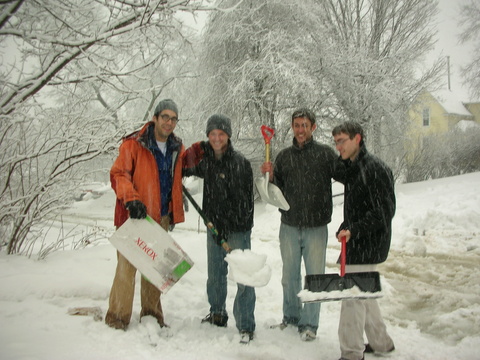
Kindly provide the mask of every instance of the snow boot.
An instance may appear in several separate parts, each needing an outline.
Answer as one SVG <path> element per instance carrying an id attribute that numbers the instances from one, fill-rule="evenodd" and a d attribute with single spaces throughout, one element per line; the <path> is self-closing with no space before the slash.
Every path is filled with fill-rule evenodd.
<path id="1" fill-rule="evenodd" d="M 240 333 L 241 338 L 240 339 L 240 344 L 249 344 L 250 341 L 253 340 L 254 336 L 254 332 L 242 331 Z"/>
<path id="2" fill-rule="evenodd" d="M 390 353 L 394 351 L 395 350 L 395 346 L 393 344 L 392 348 L 384 352 L 374 350 L 370 345 L 371 344 L 367 344 L 369 343 L 365 344 L 365 348 L 364 353 L 375 354 L 381 355 L 385 355 Z"/>
<path id="3" fill-rule="evenodd" d="M 228 315 L 209 313 L 206 317 L 202 319 L 201 323 L 209 323 L 215 325 L 219 327 L 227 327 L 228 317 Z"/>

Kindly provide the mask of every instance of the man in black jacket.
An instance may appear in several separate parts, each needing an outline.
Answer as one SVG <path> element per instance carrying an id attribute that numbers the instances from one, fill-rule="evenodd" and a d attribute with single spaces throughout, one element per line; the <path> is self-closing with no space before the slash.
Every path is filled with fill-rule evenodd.
<path id="1" fill-rule="evenodd" d="M 392 219 L 395 213 L 396 202 L 394 190 L 394 180 L 391 170 L 378 158 L 368 153 L 364 141 L 364 133 L 362 128 L 358 123 L 347 122 L 334 128 L 332 132 L 337 149 L 341 155 L 339 160 L 345 164 L 344 219 L 337 233 L 337 237 L 339 241 L 345 236 L 347 243 L 347 251 L 346 272 L 350 273 L 370 271 L 375 271 L 376 265 L 385 261 L 388 255 L 391 239 Z M 367 300 L 346 300 L 342 302 L 339 327 L 338 331 L 341 351 L 341 359 L 355 360 L 364 359 L 364 352 L 376 352 L 381 353 L 390 352 L 395 349 L 394 344 L 386 330 L 377 301 L 373 299 Z M 368 340 L 368 345 L 364 344 L 363 338 L 364 330 Z"/>
<path id="2" fill-rule="evenodd" d="M 331 221 L 332 209 L 332 191 L 331 184 L 332 178 L 338 179 L 339 175 L 343 175 L 336 166 L 336 158 L 335 151 L 329 146 L 316 142 L 313 138 L 313 133 L 316 128 L 316 118 L 314 113 L 308 109 L 295 110 L 292 116 L 291 125 L 294 136 L 292 146 L 282 150 L 276 158 L 274 168 L 270 162 L 262 164 L 262 173 L 270 172 L 271 179 L 282 191 L 291 208 L 287 211 L 281 210 L 281 222 L 279 236 L 282 261 L 283 311 L 283 316 L 281 324 L 272 326 L 282 329 L 289 325 L 298 327 L 301 339 L 305 341 L 315 340 L 319 322 L 320 303 L 310 303 L 303 305 L 300 299 L 297 295 L 302 289 L 301 263 L 303 258 L 307 275 L 324 274 L 328 233 L 327 225 Z"/>
<path id="3" fill-rule="evenodd" d="M 184 176 L 194 175 L 204 179 L 203 200 L 203 210 L 206 216 L 215 226 L 219 234 L 218 239 L 214 239 L 211 232 L 207 230 L 207 252 L 208 268 L 207 293 L 210 306 L 210 313 L 201 321 L 219 326 L 227 326 L 228 316 L 226 309 L 227 283 L 227 264 L 225 260 L 226 252 L 216 241 L 220 239 L 226 240 L 232 249 L 251 249 L 251 230 L 253 226 L 254 199 L 253 194 L 253 174 L 250 162 L 243 156 L 234 150 L 230 140 L 232 132 L 230 119 L 223 115 L 215 114 L 208 119 L 206 130 L 208 141 L 197 142 L 187 149 L 184 161 Z M 256 298 L 254 288 L 238 284 L 233 311 L 237 328 L 241 335 L 241 343 L 247 343 L 253 339 L 255 327 L 254 311 Z"/>

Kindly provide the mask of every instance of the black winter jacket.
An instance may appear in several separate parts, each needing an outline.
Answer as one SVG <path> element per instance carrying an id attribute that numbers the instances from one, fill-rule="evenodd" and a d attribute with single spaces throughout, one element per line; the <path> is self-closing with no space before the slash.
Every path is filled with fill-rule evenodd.
<path id="1" fill-rule="evenodd" d="M 347 264 L 375 264 L 382 263 L 387 259 L 391 241 L 392 219 L 395 213 L 396 203 L 393 174 L 386 164 L 373 155 L 369 154 L 365 146 L 363 144 L 356 159 L 352 163 L 350 160 L 344 161 L 339 158 L 338 162 L 343 162 L 346 167 L 345 192 L 344 199 L 344 221 L 338 230 L 347 229 L 351 231 L 351 238 L 347 244 Z"/>
<path id="2" fill-rule="evenodd" d="M 228 148 L 220 160 L 216 159 L 212 148 L 207 141 L 199 143 L 203 152 L 201 160 L 195 167 L 184 169 L 184 176 L 194 175 L 204 179 L 203 202 L 202 208 L 206 216 L 215 226 L 221 238 L 228 240 L 228 235 L 232 233 L 251 230 L 253 226 L 254 205 L 253 186 L 253 174 L 250 162 L 242 155 L 234 150 L 229 139 Z"/>
<path id="3" fill-rule="evenodd" d="M 280 210 L 282 223 L 299 228 L 307 228 L 323 226 L 331 222 L 332 208 L 332 193 L 331 182 L 332 178 L 339 180 L 343 177 L 343 164 L 336 162 L 337 156 L 332 148 L 312 140 L 300 148 L 294 137 L 293 145 L 281 151 L 275 160 L 274 175 L 274 182 L 282 191 L 291 208 L 287 211 Z"/>

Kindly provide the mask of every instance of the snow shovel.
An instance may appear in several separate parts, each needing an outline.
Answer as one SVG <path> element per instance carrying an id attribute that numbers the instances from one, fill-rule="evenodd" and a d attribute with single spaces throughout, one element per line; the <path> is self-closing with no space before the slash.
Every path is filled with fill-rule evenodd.
<path id="1" fill-rule="evenodd" d="M 255 254 L 248 249 L 243 250 L 237 249 L 232 250 L 231 248 L 225 239 L 220 239 L 219 243 L 226 252 L 227 254 L 225 260 L 230 266 L 229 277 L 233 279 L 235 282 L 252 287 L 261 287 L 267 285 L 271 276 L 271 269 L 266 263 L 266 256 Z M 202 218 L 205 224 L 212 234 L 215 240 L 219 240 L 219 234 L 213 223 L 208 219 L 203 211 L 185 187 L 184 185 L 182 190 Z"/>
<path id="2" fill-rule="evenodd" d="M 365 299 L 378 298 L 382 296 L 381 291 L 381 287 L 379 273 L 375 271 L 371 272 L 345 273 L 346 255 L 346 239 L 344 236 L 341 240 L 340 269 L 340 275 L 336 274 L 327 274 L 305 275 L 305 290 L 300 291 L 299 296 L 303 302 L 316 302 L 335 301 L 353 299 Z"/>
<path id="3" fill-rule="evenodd" d="M 283 210 L 288 211 L 290 207 L 288 203 L 285 199 L 280 189 L 274 184 L 269 182 L 269 173 L 267 172 L 264 178 L 260 177 L 255 180 L 256 187 L 263 201 L 275 206 Z M 274 129 L 270 128 L 262 124 L 261 131 L 264 138 L 266 147 L 265 158 L 265 162 L 270 162 L 270 141 L 274 134 Z"/>

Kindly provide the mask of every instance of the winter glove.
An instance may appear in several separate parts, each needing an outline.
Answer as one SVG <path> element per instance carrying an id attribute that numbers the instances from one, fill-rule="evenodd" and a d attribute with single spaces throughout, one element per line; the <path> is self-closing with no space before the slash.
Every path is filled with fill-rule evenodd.
<path id="1" fill-rule="evenodd" d="M 137 200 L 133 200 L 126 203 L 125 205 L 129 212 L 130 216 L 130 218 L 135 219 L 144 219 L 147 215 L 147 210 L 145 206 L 141 201 Z"/>

